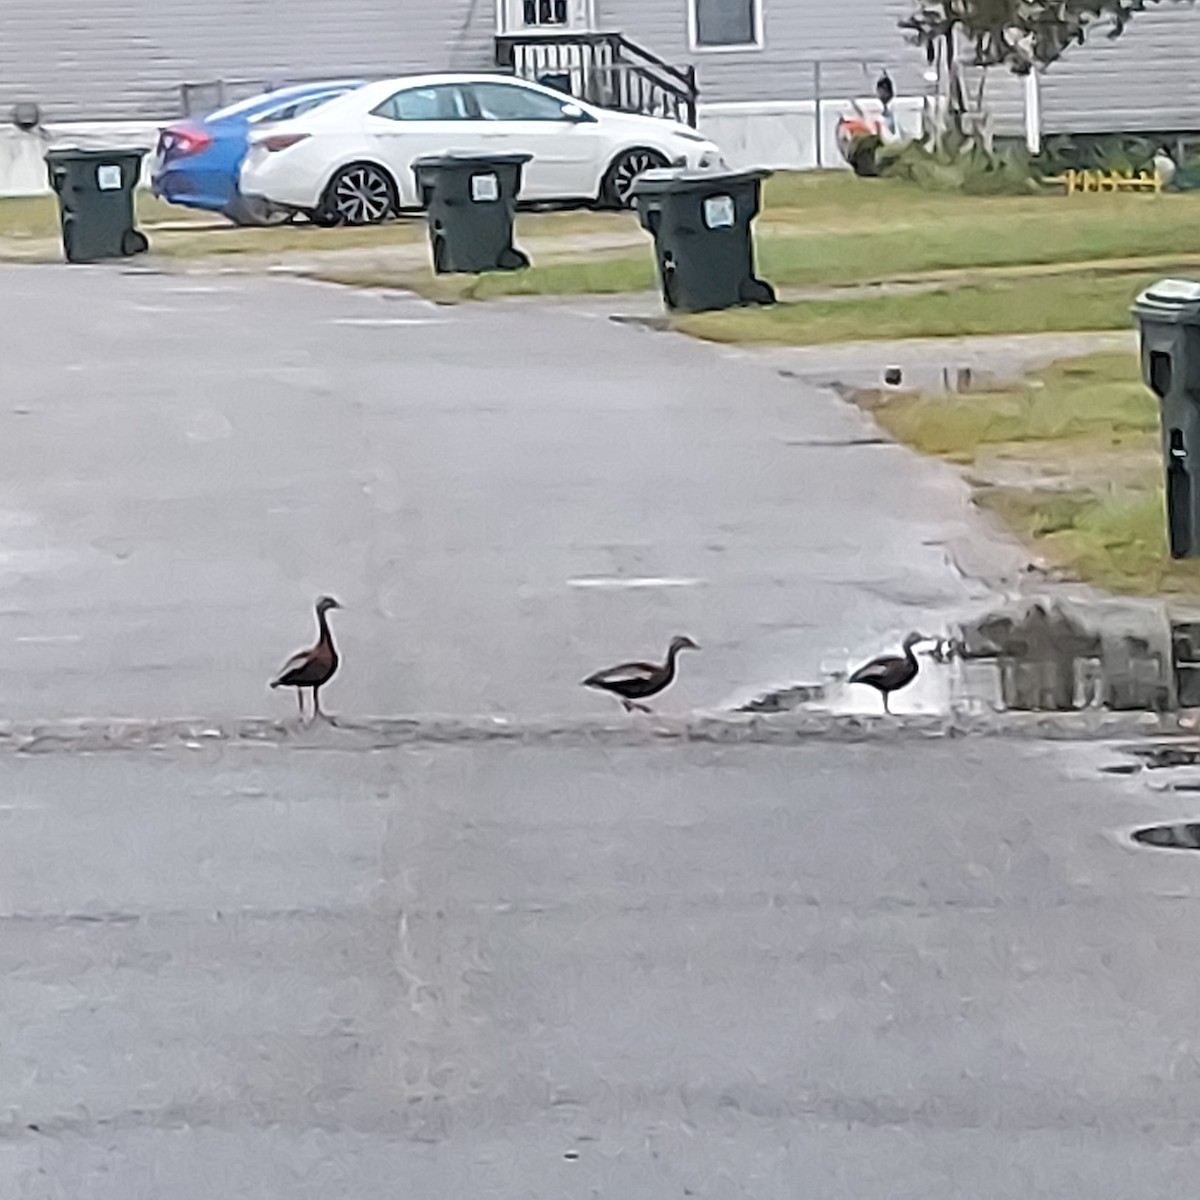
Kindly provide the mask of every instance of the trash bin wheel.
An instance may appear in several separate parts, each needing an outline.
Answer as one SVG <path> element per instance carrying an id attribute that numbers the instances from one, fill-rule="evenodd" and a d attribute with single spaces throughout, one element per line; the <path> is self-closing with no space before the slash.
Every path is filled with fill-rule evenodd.
<path id="1" fill-rule="evenodd" d="M 383 168 L 371 163 L 356 163 L 343 168 L 334 175 L 326 189 L 318 210 L 319 224 L 342 225 L 362 225 L 382 223 L 397 216 L 399 204 L 397 185 L 391 175 Z"/>
<path id="2" fill-rule="evenodd" d="M 440 233 L 435 231 L 431 237 L 431 247 L 434 270 L 437 274 L 447 273 L 449 269 L 445 238 Z"/>
<path id="3" fill-rule="evenodd" d="M 743 285 L 740 290 L 741 301 L 746 304 L 770 305 L 776 303 L 776 296 L 773 288 L 767 282 L 754 278 L 749 278 Z"/>
<path id="4" fill-rule="evenodd" d="M 506 249 L 500 254 L 498 265 L 502 270 L 518 270 L 527 268 L 530 264 L 527 256 L 515 247 Z"/>
<path id="5" fill-rule="evenodd" d="M 676 284 L 674 259 L 668 254 L 662 262 L 660 267 L 661 275 L 661 288 L 663 299 L 667 307 L 673 310 L 677 308 L 679 303 L 678 289 Z"/>
<path id="6" fill-rule="evenodd" d="M 149 247 L 149 242 L 145 235 L 136 230 L 127 230 L 122 237 L 122 253 L 129 256 L 145 253 Z"/>
<path id="7" fill-rule="evenodd" d="M 604 177 L 600 193 L 600 202 L 603 207 L 621 209 L 632 208 L 634 184 L 645 171 L 666 167 L 668 161 L 657 151 L 644 148 L 636 148 L 622 153 L 613 161 Z"/>

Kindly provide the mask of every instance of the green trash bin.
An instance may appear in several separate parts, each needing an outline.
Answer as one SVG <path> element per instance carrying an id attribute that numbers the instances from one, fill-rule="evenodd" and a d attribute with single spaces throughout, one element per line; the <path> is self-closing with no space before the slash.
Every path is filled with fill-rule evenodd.
<path id="1" fill-rule="evenodd" d="M 1132 309 L 1140 328 L 1142 378 L 1159 399 L 1166 483 L 1166 513 L 1171 557 L 1180 559 L 1200 557 L 1200 282 L 1168 279 L 1155 284 L 1140 295 Z"/>
<path id="2" fill-rule="evenodd" d="M 474 273 L 521 269 L 529 266 L 529 258 L 513 246 L 513 226 L 524 164 L 530 161 L 532 154 L 477 154 L 453 153 L 418 158 L 413 165 L 418 195 L 427 214 L 434 268 L 437 273 Z"/>
<path id="3" fill-rule="evenodd" d="M 761 209 L 761 182 L 772 174 L 768 170 L 724 171 L 663 169 L 644 172 L 634 184 L 633 195 L 641 225 L 653 235 L 662 295 L 669 309 L 687 312 L 713 311 L 742 305 L 775 303 L 775 294 L 771 286 L 755 276 L 752 222 Z"/>
<path id="4" fill-rule="evenodd" d="M 145 149 L 129 148 L 105 150 L 65 147 L 51 150 L 45 156 L 51 186 L 58 197 L 64 253 L 68 262 L 91 262 L 105 259 L 130 257 L 148 250 L 148 241 L 136 227 L 133 196 L 140 179 Z"/>

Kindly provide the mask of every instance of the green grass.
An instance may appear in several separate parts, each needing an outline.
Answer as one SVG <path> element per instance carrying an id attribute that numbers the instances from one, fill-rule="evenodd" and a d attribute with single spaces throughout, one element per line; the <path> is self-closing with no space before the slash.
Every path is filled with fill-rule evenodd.
<path id="1" fill-rule="evenodd" d="M 319 267 L 310 272 L 311 277 L 329 282 L 361 287 L 409 290 L 443 303 L 520 296 L 589 294 L 619 294 L 642 291 L 655 286 L 653 262 L 598 256 L 585 263 L 550 263 L 520 271 L 478 275 L 435 276 L 427 269 L 422 271 L 400 270 L 379 267 L 337 266 Z"/>
<path id="2" fill-rule="evenodd" d="M 884 429 L 914 448 L 968 466 L 980 506 L 998 515 L 1043 559 L 1074 578 L 1119 594 L 1200 596 L 1200 564 L 1172 561 L 1166 542 L 1157 404 L 1141 383 L 1135 355 L 1103 354 L 1062 361 L 1035 373 L 1021 385 L 966 395 L 872 394 L 861 399 Z M 1013 465 L 1028 467 L 1028 485 L 1013 484 Z"/>
<path id="3" fill-rule="evenodd" d="M 963 460 L 974 460 L 985 446 L 1031 442 L 1096 440 L 1110 444 L 1128 434 L 1149 434 L 1158 431 L 1158 404 L 1141 381 L 1137 358 L 1132 354 L 1106 354 L 1062 362 L 1032 377 L 1026 385 L 989 392 L 947 396 L 903 395 L 887 399 L 875 412 L 876 419 L 891 435 L 926 453 Z"/>
<path id="4" fill-rule="evenodd" d="M 1165 267 L 1153 273 L 1105 274 L 1090 271 L 979 282 L 914 294 L 853 296 L 846 299 L 805 301 L 684 316 L 675 321 L 681 331 L 710 341 L 730 343 L 819 344 L 846 341 L 1131 329 L 1130 305 L 1142 288 L 1171 271 Z"/>
<path id="5" fill-rule="evenodd" d="M 0 198 L 0 237 L 31 238 L 49 238 L 59 236 L 59 220 L 57 203 L 54 197 L 48 195 L 35 197 L 18 197 Z M 144 225 L 155 225 L 165 221 L 175 223 L 185 222 L 199 224 L 219 220 L 215 215 L 200 213 L 161 202 L 146 191 L 138 191 L 135 200 L 139 222 Z"/>
<path id="6" fill-rule="evenodd" d="M 1107 494 L 1093 492 L 1067 495 L 1055 491 L 999 489 L 981 491 L 976 499 L 981 506 L 998 514 L 1044 557 L 1075 578 L 1117 594 L 1200 598 L 1200 563 L 1170 559 L 1167 544 L 1162 482 L 1148 477 L 1143 489 L 1127 488 Z"/>
<path id="7" fill-rule="evenodd" d="M 926 192 L 906 182 L 885 179 L 863 180 L 840 172 L 780 174 L 767 181 L 759 227 L 759 260 L 764 276 L 783 286 L 866 282 L 941 271 L 1026 264 L 1084 263 L 1098 260 L 1200 254 L 1200 194 L 1066 196 L 1056 192 L 1020 197 L 980 197 Z"/>
<path id="8" fill-rule="evenodd" d="M 477 298 L 483 299 L 496 296 L 561 295 L 584 293 L 617 294 L 649 290 L 655 286 L 655 270 L 651 255 L 639 258 L 597 257 L 582 263 L 564 262 L 532 267 L 525 271 L 479 276 L 471 292 Z"/>
<path id="9" fill-rule="evenodd" d="M 379 226 L 326 229 L 303 223 L 267 228 L 241 228 L 222 223 L 220 217 L 214 217 L 214 226 L 202 229 L 185 229 L 151 232 L 152 252 L 174 258 L 257 256 L 272 258 L 283 255 L 380 248 L 395 245 L 408 245 L 424 240 L 426 233 L 423 223 L 413 220 L 399 221 Z"/>
<path id="10" fill-rule="evenodd" d="M 941 272 L 1166 256 L 1200 256 L 1200 194 L 1153 196 L 1134 195 L 983 197 L 928 192 L 897 180 L 861 180 L 843 172 L 779 173 L 766 182 L 757 240 L 762 275 L 781 287 L 809 287 L 879 281 Z M 153 238 L 156 251 L 177 256 L 290 253 L 371 247 L 424 238 L 421 222 L 409 221 L 367 229 L 319 230 L 303 225 L 264 230 L 222 228 L 220 218 L 161 203 L 142 193 L 137 203 L 144 224 L 192 222 L 212 228 L 162 231 Z M 635 215 L 570 211 L 519 215 L 517 237 L 564 238 L 597 234 L 639 236 Z M 621 269 L 608 264 L 598 274 L 590 270 L 593 254 L 587 247 L 576 252 L 582 269 L 574 276 L 558 267 L 543 282 L 553 294 L 587 291 L 624 270 L 632 286 L 651 287 L 648 250 L 630 250 Z M 0 237 L 53 237 L 57 229 L 56 206 L 51 198 L 0 200 Z M 521 292 L 539 287 L 539 277 L 531 274 Z"/>
<path id="11" fill-rule="evenodd" d="M 880 213 L 878 227 L 868 228 L 818 229 L 807 233 L 795 226 L 765 225 L 758 241 L 758 260 L 763 276 L 779 286 L 835 285 L 901 279 L 929 273 L 1028 264 L 1047 265 L 1200 253 L 1200 200 L 1192 196 L 1156 198 L 1117 197 L 1118 205 L 1103 203 L 1088 211 L 1061 198 L 1001 200 L 956 197 L 953 211 L 919 214 L 902 208 L 889 219 Z M 1131 211 L 1129 201 L 1142 201 L 1143 212 Z"/>

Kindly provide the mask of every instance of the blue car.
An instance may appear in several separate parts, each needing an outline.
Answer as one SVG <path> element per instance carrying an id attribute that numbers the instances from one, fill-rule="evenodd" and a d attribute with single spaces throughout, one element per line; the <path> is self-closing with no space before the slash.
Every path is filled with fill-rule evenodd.
<path id="1" fill-rule="evenodd" d="M 261 123 L 291 119 L 362 85 L 362 80 L 340 80 L 291 86 L 243 100 L 200 119 L 183 121 L 161 129 L 152 170 L 151 184 L 154 195 L 171 203 L 220 213 L 238 225 L 259 225 L 287 219 L 287 215 L 273 211 L 261 201 L 252 201 L 241 195 L 238 184 L 241 165 L 247 150 L 250 130 Z"/>

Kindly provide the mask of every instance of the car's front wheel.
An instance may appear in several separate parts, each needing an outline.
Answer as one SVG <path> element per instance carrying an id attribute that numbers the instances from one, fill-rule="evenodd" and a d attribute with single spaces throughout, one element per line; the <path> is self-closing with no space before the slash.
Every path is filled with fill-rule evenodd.
<path id="1" fill-rule="evenodd" d="M 654 150 L 638 148 L 623 152 L 614 160 L 605 176 L 601 187 L 600 200 L 605 207 L 624 209 L 632 207 L 634 186 L 642 174 L 649 170 L 661 168 L 668 165 L 666 158 Z"/>
<path id="2" fill-rule="evenodd" d="M 398 210 L 398 192 L 394 181 L 388 172 L 370 163 L 350 165 L 338 171 L 330 181 L 315 217 L 318 223 L 324 225 L 363 225 L 380 223 L 396 217 Z"/>

